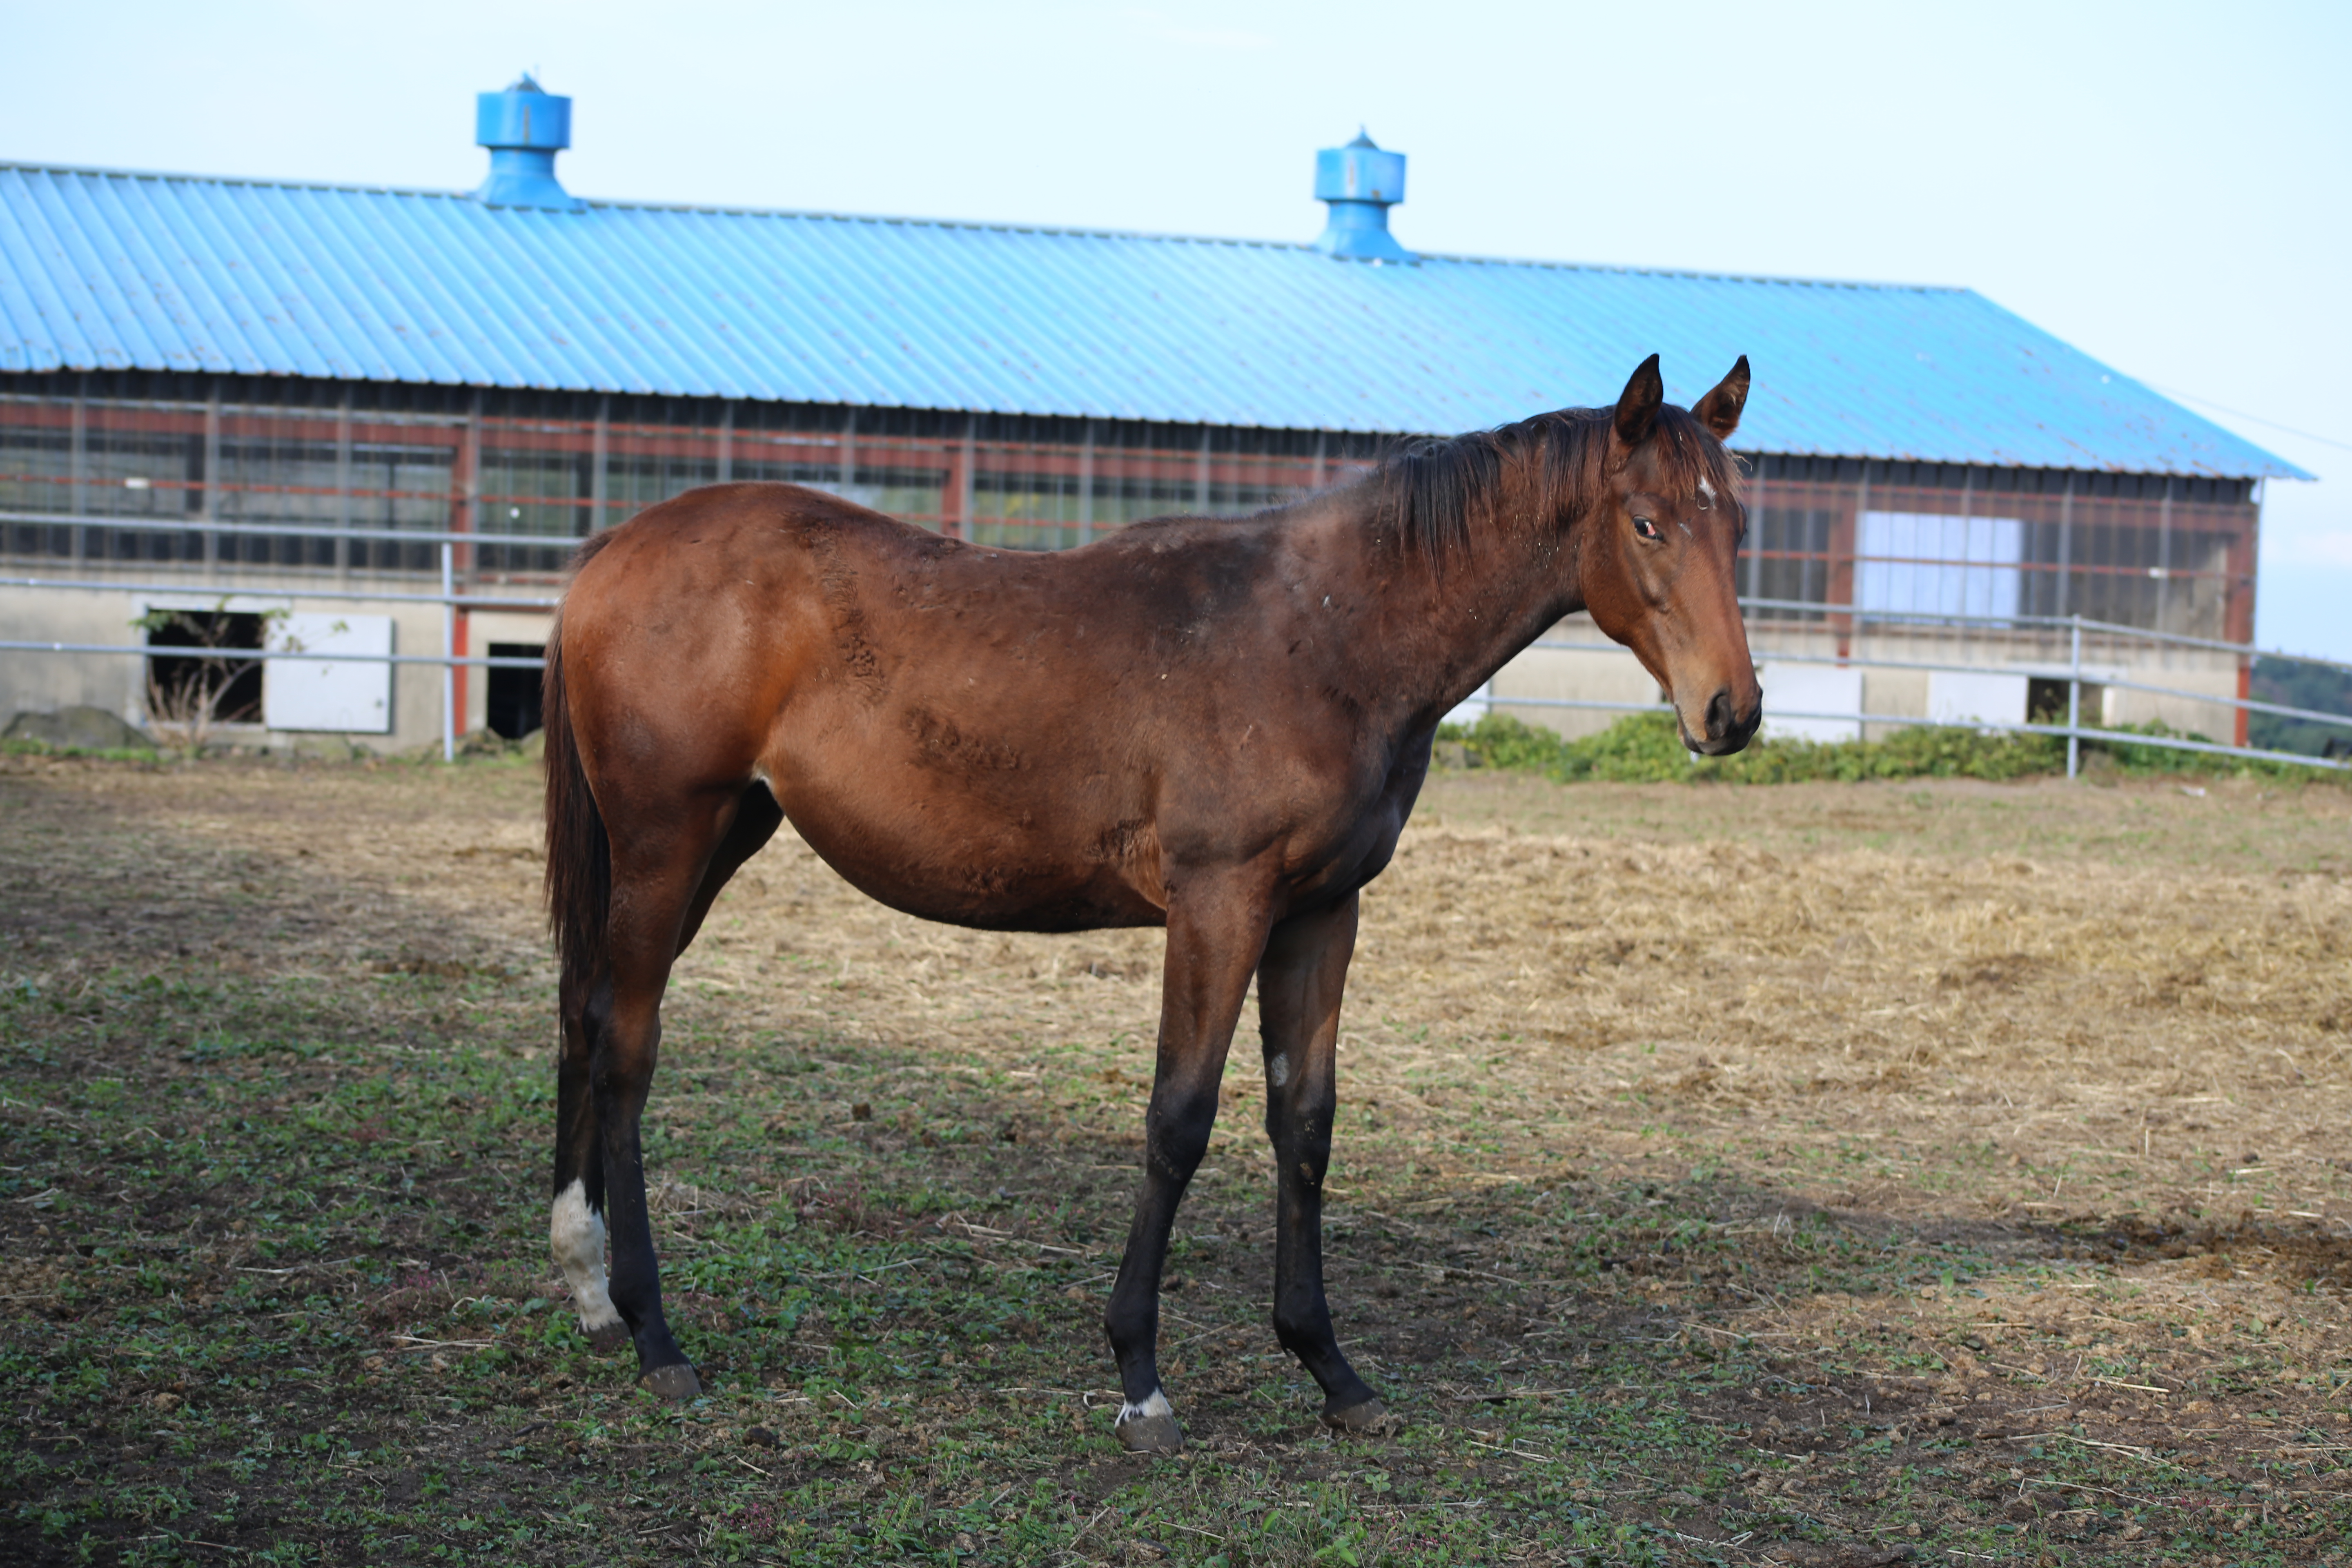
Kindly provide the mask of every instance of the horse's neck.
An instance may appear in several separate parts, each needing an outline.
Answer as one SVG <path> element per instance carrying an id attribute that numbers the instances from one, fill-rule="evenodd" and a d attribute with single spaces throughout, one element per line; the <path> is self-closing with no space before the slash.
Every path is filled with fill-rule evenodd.
<path id="1" fill-rule="evenodd" d="M 1381 695 L 1381 706 L 1402 714 L 1441 716 L 1472 694 L 1509 659 L 1580 604 L 1575 597 L 1570 534 L 1533 526 L 1506 525 L 1437 554 L 1423 556 L 1413 544 L 1375 535 L 1369 489 L 1318 520 L 1336 554 L 1350 556 L 1363 575 L 1361 621 L 1349 643 L 1347 658 L 1366 688 Z"/>

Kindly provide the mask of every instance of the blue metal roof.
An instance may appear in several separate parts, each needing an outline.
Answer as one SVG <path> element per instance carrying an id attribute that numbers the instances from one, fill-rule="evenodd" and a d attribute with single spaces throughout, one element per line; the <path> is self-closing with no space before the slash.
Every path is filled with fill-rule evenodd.
<path id="1" fill-rule="evenodd" d="M 1611 401 L 1641 357 L 1662 352 L 1673 398 L 1689 402 L 1745 352 L 1758 378 L 1739 446 L 1763 452 L 2224 477 L 2309 477 L 1966 289 L 1804 281 L 1433 257 L 1398 266 L 1334 260 L 1308 246 L 597 202 L 576 213 L 488 207 L 468 195 L 0 164 L 0 371 L 145 369 L 774 400 L 1307 429 L 1448 432 L 1501 423 L 1546 407 Z"/>

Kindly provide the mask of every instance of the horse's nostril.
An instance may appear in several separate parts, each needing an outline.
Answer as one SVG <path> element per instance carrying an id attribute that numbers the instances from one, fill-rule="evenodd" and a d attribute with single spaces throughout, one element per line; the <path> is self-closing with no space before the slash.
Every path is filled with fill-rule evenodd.
<path id="1" fill-rule="evenodd" d="M 1719 740 L 1729 734 L 1735 725 L 1733 700 L 1728 686 L 1718 689 L 1710 699 L 1706 710 L 1706 728 L 1707 740 Z"/>

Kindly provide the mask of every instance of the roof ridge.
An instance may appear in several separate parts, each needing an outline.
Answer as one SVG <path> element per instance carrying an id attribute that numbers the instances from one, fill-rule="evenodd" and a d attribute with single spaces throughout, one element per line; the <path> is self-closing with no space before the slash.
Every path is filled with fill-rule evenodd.
<path id="1" fill-rule="evenodd" d="M 740 204 L 583 197 L 591 210 L 698 213 L 728 216 L 856 224 L 1273 250 L 1313 251 L 1311 242 L 1021 221 L 842 212 Z M 1413 261 L 1707 280 L 1777 286 L 1867 289 L 1897 292 L 1972 292 L 1964 286 L 1884 281 L 1425 250 L 1414 252 Z M 280 177 L 212 174 L 0 159 L 0 171 L 471 201 L 472 191 Z"/>
<path id="2" fill-rule="evenodd" d="M 0 172 L 92 176 L 204 184 L 471 199 L 471 191 L 299 178 L 214 174 L 180 171 L 136 169 L 37 161 L 0 159 Z"/>

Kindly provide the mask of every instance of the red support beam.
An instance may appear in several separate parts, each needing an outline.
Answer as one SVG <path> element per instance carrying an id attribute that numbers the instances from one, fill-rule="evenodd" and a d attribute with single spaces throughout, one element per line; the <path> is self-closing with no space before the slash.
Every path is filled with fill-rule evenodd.
<path id="1" fill-rule="evenodd" d="M 457 444 L 452 465 L 450 532 L 459 534 L 479 531 L 474 518 L 478 506 L 476 492 L 479 464 L 479 423 L 467 426 L 464 438 Z M 469 732 L 467 708 L 470 668 L 457 667 L 450 678 L 452 728 L 459 738 Z M 473 571 L 475 547 L 465 543 L 452 543 L 453 593 L 460 592 Z M 470 655 L 470 611 L 460 605 L 454 613 L 450 651 L 458 658 Z"/>

